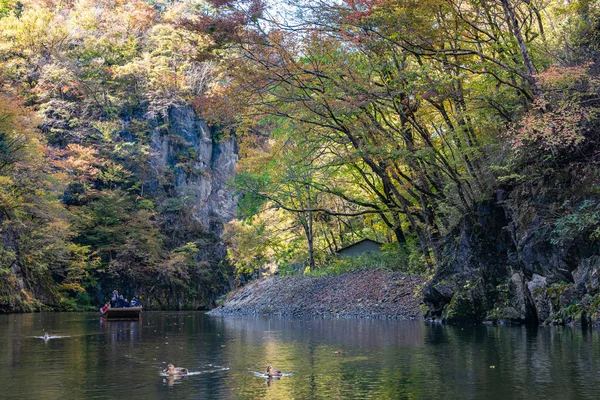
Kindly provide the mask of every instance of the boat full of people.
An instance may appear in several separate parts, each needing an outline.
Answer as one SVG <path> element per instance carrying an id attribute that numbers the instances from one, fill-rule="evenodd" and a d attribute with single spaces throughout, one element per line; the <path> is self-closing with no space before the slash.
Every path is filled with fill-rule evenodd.
<path id="1" fill-rule="evenodd" d="M 108 320 L 137 320 L 141 318 L 142 307 L 137 298 L 135 297 L 130 301 L 122 295 L 119 295 L 118 291 L 114 289 L 110 301 L 105 304 L 100 310 L 102 317 Z"/>

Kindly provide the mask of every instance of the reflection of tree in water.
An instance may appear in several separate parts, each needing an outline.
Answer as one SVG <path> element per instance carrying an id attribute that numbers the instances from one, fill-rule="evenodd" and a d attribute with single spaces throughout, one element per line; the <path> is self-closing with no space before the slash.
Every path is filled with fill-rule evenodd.
<path id="1" fill-rule="evenodd" d="M 151 394 L 177 391 L 181 398 L 223 398 L 276 400 L 324 398 L 436 398 L 453 399 L 476 398 L 536 398 L 594 398 L 600 379 L 600 335 L 598 330 L 560 327 L 458 326 L 412 322 L 319 319 L 315 320 L 291 320 L 272 318 L 209 318 L 197 313 L 149 313 L 143 324 L 129 321 L 101 322 L 95 317 L 86 320 L 80 314 L 40 314 L 0 316 L 0 337 L 5 344 L 0 356 L 0 381 L 15 397 L 47 400 L 61 397 L 72 398 L 76 389 L 77 398 L 91 398 L 103 392 L 109 398 L 126 397 L 133 381 L 148 398 L 158 398 Z M 188 378 L 157 376 L 165 362 L 174 362 L 202 373 Z M 292 375 L 279 380 L 259 378 L 267 364 Z M 36 338 L 45 331 L 71 336 L 67 339 L 51 341 L 46 346 Z M 218 365 L 230 367 L 228 371 L 218 371 Z"/>
<path id="2" fill-rule="evenodd" d="M 590 395 L 582 391 L 582 386 L 570 383 L 598 378 L 594 360 L 599 354 L 598 348 L 599 337 L 579 328 L 523 326 L 458 326 L 432 325 L 426 332 L 426 346 L 419 356 L 419 361 L 411 364 L 409 368 L 413 389 L 422 391 L 427 386 L 427 397 L 442 397 L 448 393 L 460 393 L 467 398 L 478 397 L 521 398 L 525 390 L 533 398 L 581 398 Z"/>
<path id="3" fill-rule="evenodd" d="M 249 318 L 219 319 L 219 330 L 227 333 L 220 336 L 232 338 L 223 351 L 233 371 L 241 371 L 231 382 L 245 379 L 246 364 L 254 368 L 257 359 L 293 373 L 292 377 L 278 381 L 268 380 L 255 388 L 253 394 L 265 399 L 322 398 L 520 398 L 527 390 L 535 388 L 535 398 L 583 398 L 588 394 L 582 386 L 574 383 L 584 380 L 597 382 L 596 374 L 600 352 L 600 335 L 595 331 L 555 327 L 505 326 L 454 326 L 425 323 L 421 321 L 382 321 L 322 319 L 306 320 L 278 318 Z"/>

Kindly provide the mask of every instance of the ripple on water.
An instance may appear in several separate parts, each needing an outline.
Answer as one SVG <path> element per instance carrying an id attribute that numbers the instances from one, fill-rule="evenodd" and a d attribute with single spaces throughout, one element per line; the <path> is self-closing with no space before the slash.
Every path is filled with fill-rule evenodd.
<path id="1" fill-rule="evenodd" d="M 71 336 L 65 336 L 51 335 L 47 337 L 41 336 L 31 336 L 34 338 L 46 340 L 53 339 L 69 338 Z"/>
<path id="2" fill-rule="evenodd" d="M 159 375 L 164 377 L 175 376 L 179 377 L 190 376 L 205 374 L 206 374 L 219 372 L 231 370 L 230 369 L 229 367 L 218 367 L 214 366 L 217 368 L 213 369 L 198 371 L 188 371 L 188 373 L 183 375 L 169 375 L 168 373 L 164 372 L 159 373 Z"/>
<path id="3" fill-rule="evenodd" d="M 52 313 L 0 316 L 0 399 L 5 400 L 138 399 L 151 400 L 174 399 L 328 399 L 441 398 L 448 400 L 471 398 L 595 399 L 600 383 L 600 330 L 592 329 L 464 326 L 456 327 L 413 321 L 338 320 L 325 318 L 300 320 L 256 317 L 211 317 L 198 312 L 168 313 L 146 312 L 141 322 L 103 322 L 93 314 Z M 157 374 L 166 366 L 163 360 L 192 369 L 190 376 L 172 377 Z M 285 371 L 283 379 L 267 379 L 264 367 L 269 364 Z M 70 336 L 46 342 L 41 341 L 43 332 L 53 332 L 53 336 Z M 177 330 L 184 319 L 186 323 L 184 331 Z"/>
<path id="4" fill-rule="evenodd" d="M 272 378 L 289 377 L 294 375 L 291 373 L 285 373 L 285 372 L 278 376 L 270 376 L 260 372 L 254 371 L 252 371 L 252 374 L 257 377 L 262 378 Z"/>

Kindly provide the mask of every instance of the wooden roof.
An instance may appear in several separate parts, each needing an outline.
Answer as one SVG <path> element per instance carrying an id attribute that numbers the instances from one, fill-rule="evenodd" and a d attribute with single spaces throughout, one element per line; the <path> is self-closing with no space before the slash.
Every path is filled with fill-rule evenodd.
<path id="1" fill-rule="evenodd" d="M 379 246 L 381 246 L 384 244 L 377 241 L 366 238 L 352 244 L 344 247 L 338 250 L 337 253 L 350 249 L 356 246 L 366 242 L 370 242 L 375 244 Z"/>

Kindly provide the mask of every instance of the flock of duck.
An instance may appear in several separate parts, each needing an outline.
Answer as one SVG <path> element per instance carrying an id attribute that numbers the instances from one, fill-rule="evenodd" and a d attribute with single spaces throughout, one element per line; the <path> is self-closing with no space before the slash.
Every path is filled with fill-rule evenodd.
<path id="1" fill-rule="evenodd" d="M 170 376 L 177 376 L 177 377 L 189 375 L 190 373 L 187 368 L 179 367 L 175 367 L 173 364 L 169 363 L 166 369 L 163 370 L 164 373 Z M 279 370 L 274 370 L 271 366 L 267 366 L 265 371 L 264 376 L 268 378 L 280 377 L 285 376 L 283 372 Z M 43 336 L 39 337 L 45 341 L 56 338 L 61 338 L 66 336 L 56 336 L 50 335 L 46 331 Z"/>
<path id="2" fill-rule="evenodd" d="M 168 364 L 167 368 L 162 371 L 170 376 L 185 376 L 189 374 L 189 372 L 187 368 L 180 367 L 176 367 L 172 364 Z M 278 370 L 274 370 L 271 366 L 267 366 L 264 376 L 270 378 L 276 377 L 280 377 L 285 376 L 283 372 Z"/>

